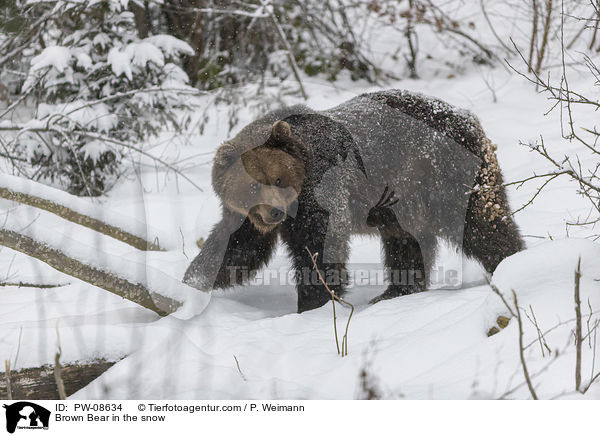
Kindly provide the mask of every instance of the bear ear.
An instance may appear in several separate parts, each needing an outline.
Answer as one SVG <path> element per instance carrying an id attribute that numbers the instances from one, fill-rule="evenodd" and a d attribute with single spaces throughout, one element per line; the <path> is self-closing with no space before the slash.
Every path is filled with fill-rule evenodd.
<path id="1" fill-rule="evenodd" d="M 279 120 L 274 123 L 272 127 L 272 135 L 274 139 L 278 141 L 288 139 L 291 135 L 291 129 L 289 124 L 283 120 Z"/>
<path id="2" fill-rule="evenodd" d="M 215 165 L 219 167 L 226 168 L 230 166 L 235 161 L 237 156 L 236 149 L 233 145 L 226 142 L 221 145 L 218 149 L 215 156 L 214 161 Z"/>

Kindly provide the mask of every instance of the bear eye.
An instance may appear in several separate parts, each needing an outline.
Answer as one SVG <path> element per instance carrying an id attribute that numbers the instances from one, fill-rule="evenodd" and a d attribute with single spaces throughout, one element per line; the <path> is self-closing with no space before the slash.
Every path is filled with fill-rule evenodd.
<path id="1" fill-rule="evenodd" d="M 275 182 L 275 185 L 278 186 L 281 184 L 281 179 L 279 178 L 277 178 Z"/>

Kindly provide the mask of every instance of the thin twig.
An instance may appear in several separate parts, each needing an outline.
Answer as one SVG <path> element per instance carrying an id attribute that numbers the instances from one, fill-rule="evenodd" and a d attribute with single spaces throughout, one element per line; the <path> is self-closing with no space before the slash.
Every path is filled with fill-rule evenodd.
<path id="1" fill-rule="evenodd" d="M 5 378 L 6 382 L 7 398 L 8 400 L 12 400 L 12 394 L 11 379 L 10 375 L 11 373 L 10 366 L 10 362 L 7 358 L 7 360 L 5 360 Z"/>
<path id="2" fill-rule="evenodd" d="M 238 359 L 237 358 L 235 355 L 233 355 L 234 359 L 235 360 L 238 371 L 241 377 L 244 381 L 248 381 L 241 370 Z"/>
<path id="3" fill-rule="evenodd" d="M 545 180 L 543 184 L 536 189 L 536 191 L 532 197 L 525 203 L 520 207 L 511 213 L 511 215 L 514 215 L 523 210 L 534 202 L 534 201 L 548 184 L 561 175 L 562 174 L 555 174 Z"/>
<path id="4" fill-rule="evenodd" d="M 581 384 L 581 371 L 582 349 L 582 322 L 581 309 L 580 290 L 581 268 L 581 257 L 580 255 L 575 273 L 574 294 L 576 321 L 575 339 L 576 351 L 575 385 L 575 389 L 580 392 Z"/>
<path id="5" fill-rule="evenodd" d="M 24 100 L 30 95 L 33 90 L 35 86 L 37 86 L 44 76 L 45 75 L 38 77 L 38 80 L 34 86 L 24 93 L 1 113 L 0 114 L 0 119 L 1 119 L 12 111 Z"/>
<path id="6" fill-rule="evenodd" d="M 582 392 L 584 395 L 594 382 L 594 381 L 600 377 L 600 372 L 594 374 L 595 368 L 596 358 L 597 336 L 597 331 L 600 324 L 600 320 L 597 320 L 595 324 L 594 331 L 594 337 L 593 352 L 591 372 L 590 380 L 587 386 L 583 390 Z"/>
<path id="7" fill-rule="evenodd" d="M 524 354 L 523 339 L 523 329 L 521 315 L 518 303 L 516 292 L 512 289 L 513 299 L 514 305 L 517 317 L 519 334 L 519 353 L 524 376 L 530 393 L 534 400 L 538 400 L 538 398 L 532 383 L 527 366 L 526 361 Z"/>
<path id="8" fill-rule="evenodd" d="M 533 308 L 530 304 L 529 306 L 532 316 L 532 320 L 529 316 L 526 311 L 525 313 L 535 327 L 537 331 L 539 344 L 541 349 L 542 357 L 545 357 L 544 346 L 550 355 L 551 355 L 551 350 L 547 343 L 543 334 L 541 331 L 537 322 Z"/>
<path id="9" fill-rule="evenodd" d="M 322 284 L 332 297 L 332 302 L 334 314 L 334 328 L 337 350 L 338 348 L 338 353 L 345 357 L 348 353 L 348 331 L 350 322 L 354 312 L 354 306 L 334 293 L 329 287 L 323 277 L 317 265 L 316 260 L 318 253 L 312 254 L 308 247 L 305 247 L 306 251 L 308 252 L 311 259 L 314 267 Z M 335 301 L 338 301 L 339 303 L 348 307 L 351 309 L 346 325 L 344 335 L 342 339 L 342 345 L 341 354 L 338 342 L 337 329 L 335 314 Z"/>
<path id="10" fill-rule="evenodd" d="M 20 287 L 31 288 L 35 288 L 46 289 L 62 287 L 70 285 L 70 283 L 52 284 L 40 284 L 21 282 L 0 282 L 0 287 L 15 287 L 22 288 Z"/>
<path id="11" fill-rule="evenodd" d="M 552 357 L 552 359 L 545 366 L 538 371 L 532 374 L 532 378 L 538 377 L 540 375 L 547 371 L 550 366 L 558 359 L 558 355 L 556 355 Z M 520 383 L 511 389 L 504 392 L 498 399 L 504 399 L 508 397 L 508 396 L 527 384 L 526 381 L 522 381 L 524 382 Z"/>
<path id="12" fill-rule="evenodd" d="M 302 82 L 294 56 L 292 49 L 278 20 L 274 13 L 272 4 L 263 3 L 264 8 L 263 9 L 268 11 L 268 13 L 277 31 L 277 33 L 286 51 L 289 63 L 294 75 L 294 76 L 298 83 L 300 91 L 304 99 L 307 100 L 308 98 L 306 91 Z"/>
<path id="13" fill-rule="evenodd" d="M 491 283 L 488 278 L 488 284 L 491 288 L 494 293 L 498 295 L 504 304 L 507 309 L 510 313 L 512 317 L 516 316 L 514 312 L 509 304 L 503 295 L 497 287 L 492 283 Z"/>
<path id="14" fill-rule="evenodd" d="M 504 43 L 497 33 L 489 17 L 486 9 L 484 5 L 484 0 L 480 0 L 480 4 L 482 12 L 487 23 L 494 36 L 501 45 L 509 54 L 513 55 L 514 51 Z"/>
<path id="15" fill-rule="evenodd" d="M 559 322 L 553 326 L 549 328 L 542 333 L 544 337 L 549 333 L 553 331 L 562 326 L 566 325 L 575 321 L 575 317 L 567 320 Z M 525 350 L 529 348 L 537 343 L 537 338 L 529 343 L 524 347 Z M 585 340 L 587 336 L 586 336 L 581 339 Z"/>
<path id="16" fill-rule="evenodd" d="M 319 253 L 312 254 L 307 246 L 306 248 L 311 258 L 314 267 L 318 274 L 319 278 L 327 290 L 330 294 L 332 299 L 333 321 L 334 335 L 337 349 L 337 353 L 340 354 L 340 349 L 338 337 L 337 326 L 337 321 L 335 303 L 335 296 L 334 292 L 330 290 L 328 286 L 323 279 L 320 271 L 317 266 L 316 262 L 316 258 Z"/>

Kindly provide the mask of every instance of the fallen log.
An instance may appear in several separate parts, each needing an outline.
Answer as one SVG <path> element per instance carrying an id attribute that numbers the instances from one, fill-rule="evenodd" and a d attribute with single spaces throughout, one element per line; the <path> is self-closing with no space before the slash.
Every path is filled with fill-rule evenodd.
<path id="1" fill-rule="evenodd" d="M 0 245 L 22 253 L 41 261 L 61 272 L 119 296 L 153 311 L 159 315 L 164 316 L 177 312 L 177 318 L 186 319 L 199 313 L 205 308 L 210 299 L 210 293 L 198 291 L 177 279 L 147 264 L 145 253 L 137 250 L 133 251 L 112 250 L 108 252 L 103 251 L 103 244 L 101 240 L 91 245 L 80 242 L 72 237 L 78 230 L 75 224 L 63 231 L 48 231 L 41 220 L 31 219 L 26 213 L 22 214 L 17 210 L 7 212 L 0 226 Z"/>
<path id="2" fill-rule="evenodd" d="M 135 283 L 111 273 L 87 264 L 71 257 L 61 251 L 46 244 L 35 240 L 28 236 L 6 229 L 0 229 L 0 245 L 10 248 L 40 260 L 59 271 L 115 294 L 121 297 L 134 302 L 164 317 L 173 312 L 182 305 L 182 302 L 154 293 L 141 283 Z"/>
<path id="3" fill-rule="evenodd" d="M 59 400 L 59 394 L 55 379 L 54 366 L 50 365 L 46 365 L 36 368 L 28 368 L 10 372 L 9 377 L 4 373 L 0 373 L 0 398 L 8 399 L 7 380 L 10 380 L 10 389 L 13 400 Z M 114 365 L 117 361 L 108 361 L 100 359 L 87 363 L 61 363 L 61 375 L 66 395 L 70 396 L 87 385 Z"/>

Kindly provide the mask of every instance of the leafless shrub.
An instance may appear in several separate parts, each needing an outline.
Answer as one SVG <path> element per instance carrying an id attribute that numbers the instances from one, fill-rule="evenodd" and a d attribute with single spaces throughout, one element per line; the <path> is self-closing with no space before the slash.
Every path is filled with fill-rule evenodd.
<path id="1" fill-rule="evenodd" d="M 534 66 L 530 54 L 528 60 L 513 41 L 514 48 L 529 72 L 525 73 L 509 64 L 511 68 L 534 85 L 540 92 L 545 93 L 552 104 L 547 113 L 558 110 L 561 117 L 561 135 L 565 140 L 579 144 L 586 153 L 586 157 L 581 159 L 577 152 L 559 152 L 556 146 L 554 151 L 548 147 L 540 134 L 540 141 L 522 144 L 543 158 L 551 166 L 548 170 L 507 184 L 520 186 L 531 181 L 538 181 L 542 182 L 528 202 L 514 212 L 518 212 L 529 206 L 550 183 L 559 177 L 566 176 L 576 183 L 578 194 L 587 199 L 591 207 L 589 217 L 568 222 L 568 226 L 577 225 L 593 225 L 600 220 L 600 146 L 600 132 L 596 126 L 580 126 L 576 119 L 576 108 L 600 110 L 600 102 L 587 90 L 577 90 L 570 86 L 567 72 L 566 51 L 564 40 L 564 22 L 566 16 L 563 3 L 559 41 L 561 50 L 561 61 L 560 78 L 552 80 L 550 73 L 544 75 L 540 74 L 542 49 L 539 50 L 538 60 Z M 585 67 L 594 87 L 600 87 L 600 70 L 589 55 L 582 53 L 578 65 Z"/>
<path id="2" fill-rule="evenodd" d="M 430 56 L 430 53 L 420 53 L 419 42 L 419 31 L 432 32 L 436 35 L 445 43 L 449 40 L 454 40 L 457 52 L 464 54 L 470 54 L 475 63 L 484 64 L 500 61 L 500 57 L 489 47 L 473 34 L 473 30 L 476 26 L 473 21 L 463 21 L 453 18 L 440 3 L 432 0 L 410 0 L 406 1 L 386 0 L 357 0 L 351 4 L 355 7 L 362 8 L 377 16 L 379 20 L 391 26 L 401 32 L 406 43 L 399 46 L 398 50 L 405 59 L 409 78 L 419 78 L 417 63 L 420 56 Z"/>
<path id="3" fill-rule="evenodd" d="M 354 306 L 334 293 L 329 287 L 323 277 L 322 274 L 317 265 L 317 259 L 318 253 L 312 254 L 308 247 L 305 247 L 310 256 L 313 263 L 313 266 L 318 275 L 319 279 L 332 298 L 333 321 L 333 325 L 337 351 L 343 357 L 348 354 L 348 332 L 349 326 L 354 310 Z M 335 301 L 351 309 L 346 325 L 344 334 L 342 341 L 341 350 L 339 344 L 337 328 L 337 322 L 335 306 Z"/>
<path id="4" fill-rule="evenodd" d="M 570 393 L 578 393 L 585 394 L 594 383 L 600 379 L 600 371 L 596 372 L 595 366 L 596 358 L 596 347 L 597 331 L 600 326 L 600 319 L 596 319 L 594 323 L 591 323 L 592 316 L 596 313 L 589 304 L 588 327 L 587 335 L 583 335 L 583 320 L 580 295 L 581 271 L 581 257 L 574 272 L 574 303 L 575 317 L 558 323 L 546 330 L 542 331 L 534 314 L 533 309 L 530 304 L 532 317 L 527 316 L 537 332 L 537 339 L 526 345 L 523 340 L 524 332 L 522 310 L 519 305 L 516 292 L 512 289 L 513 302 L 512 307 L 496 286 L 491 287 L 500 297 L 505 306 L 517 319 L 519 343 L 519 357 L 523 376 L 525 381 L 502 394 L 499 398 L 506 398 L 524 386 L 528 387 L 531 397 L 536 400 L 539 398 L 533 383 L 534 379 L 549 369 L 562 352 L 557 351 L 553 354 L 547 343 L 545 336 L 552 331 L 562 326 L 575 324 L 573 333 L 574 344 L 568 343 L 567 347 L 575 346 L 575 390 L 559 393 L 554 399 Z M 546 357 L 544 349 L 548 352 L 549 362 L 536 372 L 531 373 L 525 356 L 526 350 L 536 343 L 540 344 L 542 356 Z M 591 357 L 591 373 L 589 379 L 584 383 L 582 379 L 582 363 L 583 357 L 582 344 L 588 339 L 592 350 Z"/>

